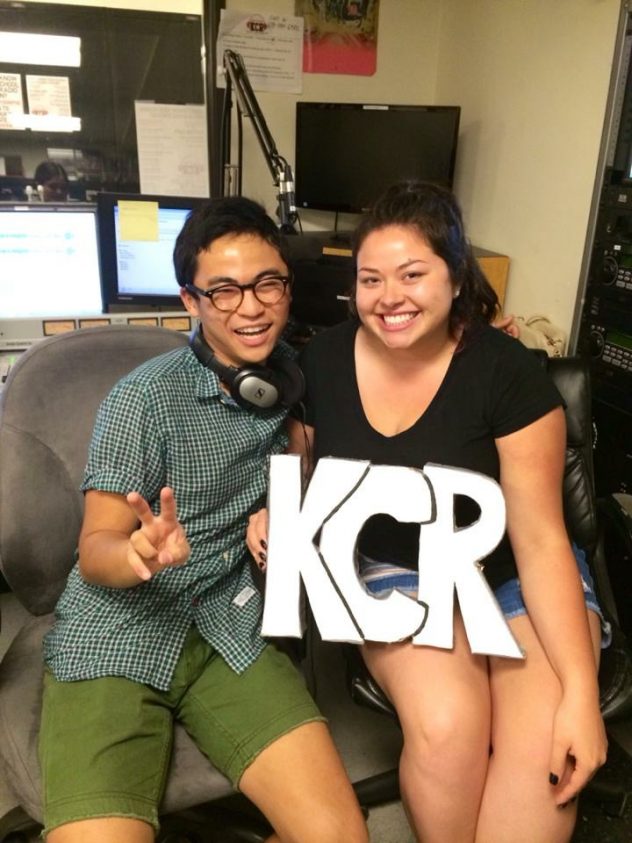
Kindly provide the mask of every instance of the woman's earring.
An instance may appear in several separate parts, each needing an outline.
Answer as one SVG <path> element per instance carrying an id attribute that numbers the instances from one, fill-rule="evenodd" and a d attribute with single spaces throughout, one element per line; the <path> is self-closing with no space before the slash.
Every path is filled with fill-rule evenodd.
<path id="1" fill-rule="evenodd" d="M 457 288 L 454 293 L 453 296 L 454 299 L 458 298 L 460 294 L 460 288 Z"/>

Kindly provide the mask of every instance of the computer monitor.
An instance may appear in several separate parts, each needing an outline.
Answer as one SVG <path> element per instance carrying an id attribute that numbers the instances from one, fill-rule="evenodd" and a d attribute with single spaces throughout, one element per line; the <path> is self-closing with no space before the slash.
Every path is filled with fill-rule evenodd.
<path id="1" fill-rule="evenodd" d="M 379 105 L 338 103 L 298 102 L 296 113 L 295 195 L 297 208 L 328 210 L 339 212 L 361 213 L 369 207 L 384 189 L 394 182 L 404 179 L 428 180 L 451 188 L 454 175 L 460 114 L 460 107 L 427 105 Z"/>
<path id="2" fill-rule="evenodd" d="M 138 194 L 102 193 L 97 196 L 98 227 L 104 306 L 107 313 L 121 306 L 132 306 L 136 309 L 145 311 L 159 308 L 183 309 L 173 266 L 173 252 L 175 241 L 190 211 L 207 200 L 200 198 L 174 197 Z"/>
<path id="3" fill-rule="evenodd" d="M 74 204 L 8 203 L 0 205 L 0 318 L 4 319 L 101 314 L 104 310 L 102 304 L 95 206 Z"/>

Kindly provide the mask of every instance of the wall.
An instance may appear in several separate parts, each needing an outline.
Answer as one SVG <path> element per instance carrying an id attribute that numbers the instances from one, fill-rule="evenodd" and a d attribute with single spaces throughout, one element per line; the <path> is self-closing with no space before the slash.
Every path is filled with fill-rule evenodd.
<path id="1" fill-rule="evenodd" d="M 620 6 L 615 0 L 456 0 L 443 2 L 436 98 L 451 99 L 462 104 L 461 136 L 455 188 L 463 206 L 472 241 L 482 246 L 509 254 L 512 260 L 506 310 L 525 315 L 542 312 L 570 332 L 596 169 Z"/>
<path id="2" fill-rule="evenodd" d="M 303 89 L 300 95 L 276 94 L 256 91 L 256 96 L 279 152 L 294 165 L 295 105 L 297 100 L 385 103 L 436 103 L 435 96 L 442 0 L 380 0 L 377 70 L 373 76 L 357 76 L 307 73 L 303 75 Z M 244 152 L 243 191 L 263 202 L 273 214 L 276 204 L 270 175 L 253 133 L 244 121 Z M 294 15 L 294 0 L 227 0 L 226 9 L 250 11 L 255 8 L 264 13 Z M 301 219 L 304 230 L 333 228 L 335 214 L 328 212 L 302 211 Z M 341 215 L 340 228 L 353 227 L 356 217 Z M 419 42 L 419 32 L 423 32 L 423 48 Z"/>
<path id="3" fill-rule="evenodd" d="M 281 154 L 293 160 L 295 99 L 453 104 L 462 105 L 462 121 L 455 187 L 473 243 L 509 255 L 512 261 L 506 309 L 522 316 L 542 312 L 570 333 L 596 168 L 620 6 L 617 0 L 445 0 L 381 0 L 377 73 L 372 77 L 335 76 L 305 73 L 302 96 L 259 94 L 259 101 Z M 244 190 L 265 201 L 272 213 L 275 205 L 268 171 L 246 126 L 244 173 Z M 332 228 L 332 214 L 301 214 L 305 228 Z M 293 14 L 291 0 L 264 0 L 256 5 L 264 11 Z M 227 7 L 246 10 L 254 8 L 248 0 L 228 0 Z"/>

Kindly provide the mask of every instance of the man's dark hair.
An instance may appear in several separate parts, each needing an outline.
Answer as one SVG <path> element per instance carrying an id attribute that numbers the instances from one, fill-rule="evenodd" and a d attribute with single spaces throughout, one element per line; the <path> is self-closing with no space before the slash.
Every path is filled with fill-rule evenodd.
<path id="1" fill-rule="evenodd" d="M 34 177 L 36 184 L 40 185 L 44 185 L 48 182 L 54 179 L 62 179 L 66 182 L 68 182 L 68 177 L 65 168 L 57 162 L 47 160 L 40 163 L 35 170 Z"/>
<path id="2" fill-rule="evenodd" d="M 191 212 L 176 240 L 173 257 L 176 278 L 180 286 L 192 284 L 196 273 L 199 253 L 209 248 L 214 241 L 226 235 L 252 235 L 260 238 L 276 249 L 285 263 L 289 266 L 285 243 L 276 225 L 259 203 L 244 197 L 226 197 L 210 200 Z"/>
<path id="3" fill-rule="evenodd" d="M 447 264 L 454 289 L 459 291 L 458 297 L 454 299 L 450 315 L 450 328 L 454 335 L 459 328 L 465 333 L 478 324 L 491 322 L 499 307 L 497 295 L 485 277 L 476 260 L 465 234 L 460 207 L 452 192 L 435 184 L 415 181 L 404 181 L 391 186 L 376 201 L 372 208 L 360 222 L 354 234 L 353 251 L 355 259 L 364 240 L 373 232 L 393 225 L 413 228 Z"/>

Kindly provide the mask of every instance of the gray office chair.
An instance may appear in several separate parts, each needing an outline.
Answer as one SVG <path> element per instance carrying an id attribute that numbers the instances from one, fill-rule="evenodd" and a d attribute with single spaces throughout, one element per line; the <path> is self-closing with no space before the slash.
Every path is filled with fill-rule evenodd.
<path id="1" fill-rule="evenodd" d="M 39 342 L 21 357 L 11 371 L 0 398 L 0 569 L 14 594 L 30 616 L 9 647 L 0 665 L 0 806 L 6 793 L 11 796 L 0 819 L 0 842 L 20 839 L 15 831 L 41 822 L 40 774 L 37 753 L 42 681 L 41 639 L 53 622 L 52 612 L 71 567 L 82 518 L 83 497 L 79 489 L 97 407 L 118 378 L 151 357 L 187 344 L 186 335 L 154 327 L 110 326 L 68 333 Z M 161 813 L 179 812 L 234 793 L 230 784 L 199 751 L 181 726 L 176 727 L 172 761 Z M 270 832 L 255 818 L 250 818 L 240 809 L 222 812 L 222 841 L 260 841 Z M 188 839 L 178 833 L 178 840 Z"/>

